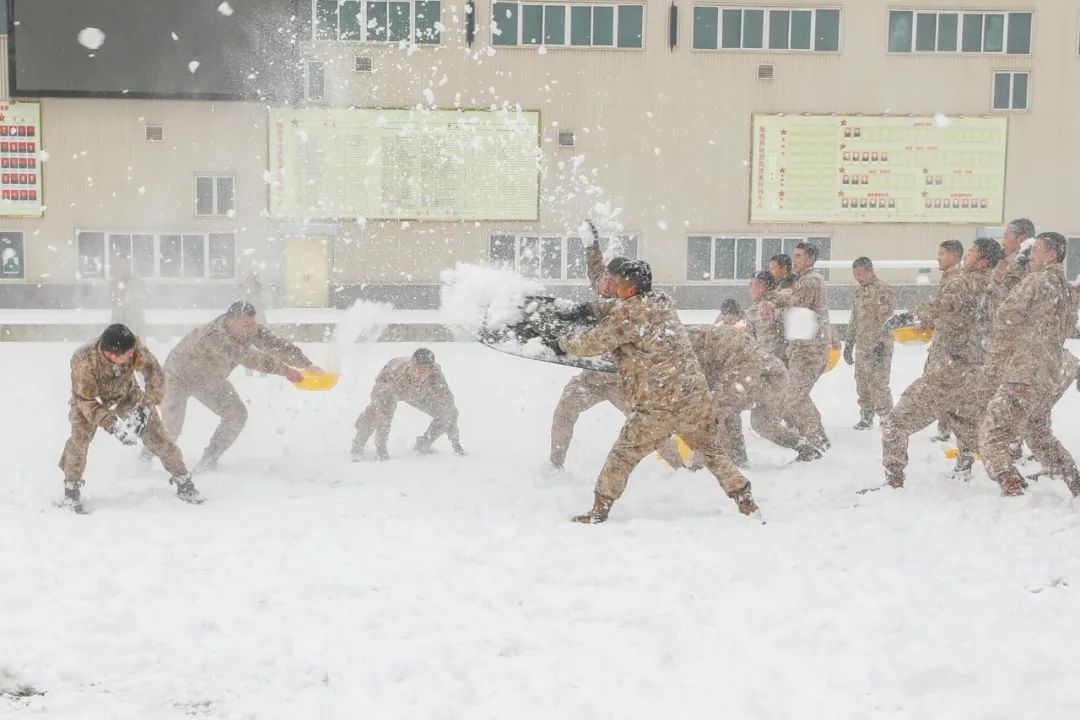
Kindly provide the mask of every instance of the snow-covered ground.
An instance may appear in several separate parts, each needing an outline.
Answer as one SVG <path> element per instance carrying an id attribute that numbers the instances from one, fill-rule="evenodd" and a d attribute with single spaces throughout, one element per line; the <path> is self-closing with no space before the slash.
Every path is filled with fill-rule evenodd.
<path id="1" fill-rule="evenodd" d="M 66 435 L 67 365 L 73 345 L 0 344 L 6 403 L 0 429 L 0 693 L 26 684 L 46 694 L 25 699 L 0 694 L 0 718 L 875 718 L 1080 718 L 1080 519 L 1063 486 L 1039 483 L 1027 498 L 1003 500 L 979 468 L 970 486 L 941 478 L 949 463 L 925 432 L 914 438 L 908 489 L 857 497 L 854 490 L 881 482 L 879 432 L 857 433 L 852 371 L 842 364 L 814 390 L 835 447 L 824 460 L 809 466 L 788 464 L 791 455 L 748 433 L 752 480 L 768 525 L 743 519 L 705 473 L 672 472 L 655 457 L 642 463 L 606 526 L 574 526 L 566 517 L 590 506 L 593 481 L 621 419 L 606 405 L 582 417 L 564 474 L 545 471 L 550 415 L 570 370 L 502 355 L 469 343 L 433 346 L 459 400 L 466 458 L 458 458 L 440 441 L 438 454 L 417 458 L 410 449 L 427 420 L 409 407 L 399 408 L 387 463 L 350 463 L 347 452 L 354 420 L 382 363 L 416 346 L 380 343 L 350 347 L 341 383 L 330 393 L 301 393 L 276 377 L 233 376 L 252 413 L 246 432 L 215 473 L 196 478 L 208 503 L 196 508 L 176 501 L 161 469 L 141 466 L 134 451 L 101 434 L 92 448 L 85 491 L 91 515 L 81 518 L 52 506 L 62 492 L 57 460 Z M 211 415 L 193 403 L 181 448 L 194 461 L 211 431 Z M 916 375 L 924 354 L 917 348 L 898 348 L 893 377 L 896 394 Z M 1080 409 L 1080 396 L 1071 390 L 1055 415 L 1067 445 L 1080 449 L 1080 427 L 1066 421 Z"/>

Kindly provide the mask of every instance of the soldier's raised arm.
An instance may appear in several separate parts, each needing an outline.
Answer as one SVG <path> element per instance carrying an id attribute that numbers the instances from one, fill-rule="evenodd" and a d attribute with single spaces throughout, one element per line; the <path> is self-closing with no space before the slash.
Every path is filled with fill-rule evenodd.
<path id="1" fill-rule="evenodd" d="M 594 224 L 591 220 L 587 220 L 592 236 L 592 240 L 585 248 L 587 276 L 594 292 L 598 292 L 598 283 L 601 278 L 606 272 L 606 268 L 599 242 L 599 234 Z"/>
<path id="2" fill-rule="evenodd" d="M 609 352 L 629 342 L 636 334 L 636 326 L 623 310 L 624 304 L 617 304 L 600 322 L 597 326 L 559 340 L 560 347 L 571 355 L 582 357 L 593 357 Z"/>

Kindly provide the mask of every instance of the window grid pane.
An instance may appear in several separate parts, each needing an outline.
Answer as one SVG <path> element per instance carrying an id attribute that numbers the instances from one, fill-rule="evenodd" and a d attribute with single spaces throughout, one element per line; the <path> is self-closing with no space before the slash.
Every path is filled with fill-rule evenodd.
<path id="1" fill-rule="evenodd" d="M 734 279 L 735 275 L 735 242 L 734 238 L 715 238 L 715 257 L 713 273 L 713 279 Z"/>
<path id="2" fill-rule="evenodd" d="M 209 278 L 214 279 L 228 279 L 235 277 L 235 236 L 231 233 L 212 233 L 209 237 Z"/>
<path id="3" fill-rule="evenodd" d="M 566 16 L 566 7 L 558 5 L 549 5 L 544 8 L 544 44 L 549 45 L 565 45 Z"/>
<path id="4" fill-rule="evenodd" d="M 964 14 L 963 19 L 962 52 L 982 52 L 983 16 L 976 13 L 974 14 Z"/>
<path id="5" fill-rule="evenodd" d="M 911 52 L 912 48 L 914 12 L 909 11 L 891 11 L 889 18 L 889 52 Z"/>
<path id="6" fill-rule="evenodd" d="M 742 48 L 759 49 L 763 48 L 764 36 L 764 10 L 758 9 L 745 9 L 743 12 L 743 29 Z"/>
<path id="7" fill-rule="evenodd" d="M 159 240 L 160 266 L 160 277 L 175 278 L 180 277 L 182 264 L 181 255 L 181 235 L 160 235 Z"/>
<path id="8" fill-rule="evenodd" d="M 538 45 L 542 43 L 543 25 L 543 5 L 525 5 L 522 10 L 522 44 L 529 45 Z"/>
<path id="9" fill-rule="evenodd" d="M 768 22 L 769 28 L 769 49 L 789 49 L 789 33 L 790 11 L 786 10 L 770 10 Z"/>
<path id="10" fill-rule="evenodd" d="M 719 19 L 719 9 L 715 7 L 694 7 L 693 34 L 693 49 L 717 49 L 718 45 Z"/>
<path id="11" fill-rule="evenodd" d="M 956 52 L 958 45 L 958 30 L 959 16 L 955 13 L 942 13 L 938 15 L 937 34 L 937 51 L 942 52 Z"/>
<path id="12" fill-rule="evenodd" d="M 804 11 L 799 10 L 791 12 L 791 49 L 796 50 L 810 50 L 812 37 L 812 14 L 810 10 Z"/>
<path id="13" fill-rule="evenodd" d="M 411 21 L 410 17 L 411 9 L 411 2 L 392 2 L 389 9 L 388 32 L 388 39 L 392 42 L 409 41 L 411 38 Z"/>
<path id="14" fill-rule="evenodd" d="M 1012 109 L 1017 110 L 1026 110 L 1028 106 L 1028 83 L 1029 77 L 1027 73 L 1014 73 L 1012 76 L 1013 89 L 1012 90 Z"/>
<path id="15" fill-rule="evenodd" d="M 541 279 L 561 279 L 562 275 L 562 239 L 557 237 L 547 237 L 542 239 L 541 250 Z"/>
<path id="16" fill-rule="evenodd" d="M 520 248 L 518 264 L 520 273 L 524 276 L 530 278 L 535 278 L 539 276 L 540 260 L 540 238 L 536 237 L 523 237 L 520 242 Z"/>
<path id="17" fill-rule="evenodd" d="M 629 5 L 620 5 L 618 9 L 618 47 L 625 48 L 641 48 L 643 44 L 643 6 Z"/>
<path id="18" fill-rule="evenodd" d="M 936 13 L 917 13 L 916 21 L 915 50 L 919 52 L 933 52 L 936 48 L 936 33 L 937 17 Z"/>
<path id="19" fill-rule="evenodd" d="M 1004 15 L 1000 14 L 985 14 L 983 52 L 1002 52 L 1004 49 Z"/>
<path id="20" fill-rule="evenodd" d="M 493 8 L 493 23 L 498 32 L 493 32 L 493 45 L 518 45 L 518 2 L 495 2 Z"/>
<path id="21" fill-rule="evenodd" d="M 571 6 L 571 45 L 576 46 L 590 46 L 592 43 L 592 8 L 588 6 Z"/>
<path id="22" fill-rule="evenodd" d="M 688 238 L 687 253 L 687 281 L 704 281 L 712 279 L 711 262 L 712 239 L 706 236 L 693 236 Z"/>
<path id="23" fill-rule="evenodd" d="M 1009 110 L 1011 90 L 1010 73 L 994 73 L 993 109 L 998 110 Z"/>
<path id="24" fill-rule="evenodd" d="M 150 234 L 137 234 L 132 236 L 132 251 L 133 271 L 136 276 L 147 278 L 155 276 L 156 265 L 154 236 Z"/>
<path id="25" fill-rule="evenodd" d="M 587 266 L 585 256 L 585 247 L 581 238 L 568 238 L 567 242 L 566 259 L 566 278 L 572 280 L 586 279 L 587 275 Z"/>
<path id="26" fill-rule="evenodd" d="M 216 214 L 227 216 L 233 214 L 234 208 L 234 197 L 233 190 L 234 182 L 232 177 L 218 177 L 216 180 Z"/>
<path id="27" fill-rule="evenodd" d="M 388 4 L 385 0 L 378 2 L 366 1 L 366 39 L 369 41 L 385 41 L 387 38 Z"/>
<path id="28" fill-rule="evenodd" d="M 441 15 L 441 0 L 421 0 L 415 3 L 415 22 L 416 42 L 420 44 L 439 44 L 441 40 L 441 32 L 438 26 Z"/>
<path id="29" fill-rule="evenodd" d="M 593 45 L 610 47 L 615 45 L 615 14 L 613 6 L 597 6 L 593 8 Z"/>
<path id="30" fill-rule="evenodd" d="M 722 12 L 722 47 L 726 49 L 737 49 L 741 47 L 742 41 L 742 10 L 738 9 L 724 9 Z"/>
<path id="31" fill-rule="evenodd" d="M 756 238 L 739 238 L 737 242 L 736 251 L 736 279 L 748 279 L 752 277 L 757 269 L 757 242 Z"/>
<path id="32" fill-rule="evenodd" d="M 183 235 L 182 276 L 188 278 L 201 278 L 206 276 L 205 261 L 205 237 L 201 235 Z"/>
<path id="33" fill-rule="evenodd" d="M 1031 33 L 1032 17 L 1031 13 L 1008 13 L 1008 20 L 1007 45 L 1006 52 L 1010 54 L 1029 54 L 1031 50 Z"/>
<path id="34" fill-rule="evenodd" d="M 839 48 L 840 26 L 840 10 L 815 10 L 815 39 L 814 50 L 824 52 L 837 52 Z"/>
<path id="35" fill-rule="evenodd" d="M 212 177 L 196 177 L 196 214 L 208 216 L 214 214 L 214 205 L 213 200 L 214 186 L 214 182 Z"/>
<path id="36" fill-rule="evenodd" d="M 341 40 L 359 41 L 364 39 L 361 14 L 362 4 L 357 0 L 348 0 L 340 5 L 340 19 L 339 23 Z"/>

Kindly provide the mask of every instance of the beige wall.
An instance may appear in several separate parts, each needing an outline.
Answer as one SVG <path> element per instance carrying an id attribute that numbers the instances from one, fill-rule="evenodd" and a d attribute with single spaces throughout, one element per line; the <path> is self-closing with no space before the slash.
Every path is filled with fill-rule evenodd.
<path id="1" fill-rule="evenodd" d="M 974 238 L 975 226 L 923 225 L 751 225 L 748 221 L 750 114 L 756 112 L 935 113 L 978 115 L 989 113 L 993 70 L 1031 70 L 1030 112 L 1010 113 L 1006 216 L 1032 216 L 1041 227 L 1080 232 L 1080 221 L 1072 218 L 1071 166 L 1080 158 L 1080 137 L 1072 130 L 1080 82 L 1080 59 L 1077 52 L 1080 7 L 1071 1 L 905 0 L 903 8 L 1034 10 L 1033 56 L 887 55 L 886 47 L 888 3 L 868 0 L 748 2 L 747 6 L 842 7 L 841 50 L 836 54 L 763 51 L 692 51 L 692 2 L 679 1 L 679 47 L 668 50 L 668 0 L 647 2 L 645 50 L 587 50 L 490 47 L 491 0 L 477 0 L 477 40 L 470 50 L 464 44 L 463 0 L 443 1 L 443 45 L 408 48 L 340 43 L 307 43 L 306 54 L 327 61 L 327 105 L 399 107 L 422 104 L 429 89 L 437 107 L 487 108 L 507 103 L 541 111 L 544 165 L 539 223 L 399 223 L 339 224 L 332 278 L 346 283 L 429 284 L 453 261 L 485 259 L 491 232 L 535 229 L 551 233 L 572 229 L 595 203 L 565 171 L 574 155 L 585 155 L 584 168 L 620 212 L 626 231 L 637 234 L 660 282 L 685 282 L 687 233 L 722 233 L 831 235 L 834 260 L 865 254 L 881 259 L 932 258 L 940 240 Z M 280 283 L 287 228 L 265 218 L 266 108 L 254 105 L 181 102 L 47 99 L 43 103 L 46 218 L 39 220 L 0 219 L 0 227 L 24 229 L 28 248 L 28 283 L 69 283 L 74 280 L 74 229 L 133 230 L 236 230 L 239 248 L 255 251 L 237 258 L 240 270 L 250 261 L 265 263 L 264 276 Z M 237 218 L 208 220 L 194 215 L 194 175 L 203 171 L 236 175 Z M 143 140 L 143 122 L 165 124 L 165 143 L 153 144 Z M 577 148 L 557 149 L 554 138 L 559 128 L 576 130 Z M 776 79 L 766 83 L 755 79 L 758 62 L 774 62 Z M 373 58 L 373 73 L 353 72 L 357 54 Z"/>

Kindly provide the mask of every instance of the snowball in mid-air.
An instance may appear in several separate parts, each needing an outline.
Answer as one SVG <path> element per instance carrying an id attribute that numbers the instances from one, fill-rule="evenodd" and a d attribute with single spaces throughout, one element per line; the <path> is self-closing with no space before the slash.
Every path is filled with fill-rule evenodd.
<path id="1" fill-rule="evenodd" d="M 948 126 L 951 121 L 949 117 L 943 113 L 937 112 L 933 117 L 935 124 L 939 127 L 943 128 Z"/>
<path id="2" fill-rule="evenodd" d="M 194 61 L 189 62 L 188 67 L 190 73 L 194 74 L 197 70 L 200 64 L 200 62 L 196 60 L 192 60 Z"/>
<path id="3" fill-rule="evenodd" d="M 223 2 L 218 6 L 217 11 L 224 16 L 230 16 L 233 14 L 233 10 L 228 2 Z"/>
<path id="4" fill-rule="evenodd" d="M 818 331 L 818 324 L 816 312 L 808 308 L 794 307 L 785 311 L 783 316 L 785 337 L 789 340 L 810 340 L 816 338 Z"/>
<path id="5" fill-rule="evenodd" d="M 78 34 L 77 38 L 79 43 L 83 46 L 91 50 L 97 50 L 103 45 L 105 38 L 104 32 L 97 28 L 91 27 L 84 27 Z"/>

